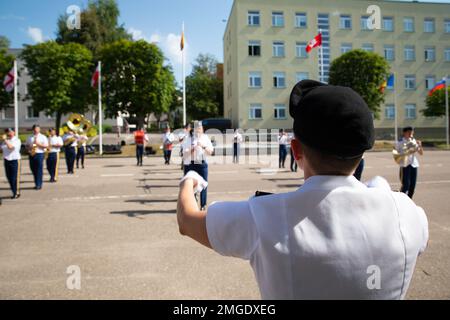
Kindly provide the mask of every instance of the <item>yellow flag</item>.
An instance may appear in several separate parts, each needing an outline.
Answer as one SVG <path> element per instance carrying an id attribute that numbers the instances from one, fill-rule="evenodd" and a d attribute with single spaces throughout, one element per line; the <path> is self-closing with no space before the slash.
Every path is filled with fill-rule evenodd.
<path id="1" fill-rule="evenodd" d="M 181 37 L 181 41 L 180 46 L 182 52 L 184 50 L 185 42 L 184 31 L 183 30 Z"/>

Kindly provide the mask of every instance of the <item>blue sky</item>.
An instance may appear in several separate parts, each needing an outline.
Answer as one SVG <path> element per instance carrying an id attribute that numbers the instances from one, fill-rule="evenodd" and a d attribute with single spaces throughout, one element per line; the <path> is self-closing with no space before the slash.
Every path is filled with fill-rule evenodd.
<path id="1" fill-rule="evenodd" d="M 121 13 L 120 21 L 135 37 L 158 42 L 173 66 L 177 80 L 181 79 L 181 59 L 179 53 L 179 42 L 182 22 L 185 22 L 187 42 L 187 72 L 190 72 L 192 62 L 199 53 L 212 53 L 218 60 L 223 61 L 222 44 L 222 38 L 226 24 L 223 20 L 227 19 L 230 12 L 233 0 L 118 0 Z M 86 6 L 88 0 L 0 0 L 0 35 L 6 35 L 11 41 L 13 48 L 20 48 L 24 44 L 30 44 L 55 38 L 57 17 L 65 12 L 70 5 Z M 449 0 L 435 0 L 426 2 L 449 2 Z"/>

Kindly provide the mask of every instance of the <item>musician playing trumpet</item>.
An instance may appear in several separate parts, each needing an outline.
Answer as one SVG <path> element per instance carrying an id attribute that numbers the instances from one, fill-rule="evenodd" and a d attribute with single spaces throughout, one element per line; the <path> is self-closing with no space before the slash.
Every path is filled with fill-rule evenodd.
<path id="1" fill-rule="evenodd" d="M 423 150 L 421 141 L 414 139 L 414 129 L 411 127 L 405 127 L 403 130 L 403 138 L 397 143 L 396 148 L 397 152 L 404 155 L 404 160 L 399 162 L 400 168 L 400 174 L 402 186 L 400 191 L 406 194 L 412 199 L 414 194 L 417 180 L 419 164 L 417 154 L 423 155 Z"/>
<path id="2" fill-rule="evenodd" d="M 65 153 L 67 169 L 67 173 L 70 174 L 74 174 L 74 167 L 77 151 L 78 142 L 79 136 L 76 134 L 71 130 L 70 130 L 63 136 L 63 140 L 65 149 Z"/>
<path id="3" fill-rule="evenodd" d="M 48 141 L 47 137 L 40 133 L 40 125 L 33 125 L 32 129 L 33 133 L 27 140 L 26 144 L 29 154 L 30 168 L 32 172 L 34 178 L 35 186 L 35 190 L 41 190 L 43 182 L 43 171 L 44 155 L 45 151 L 48 146 Z"/>

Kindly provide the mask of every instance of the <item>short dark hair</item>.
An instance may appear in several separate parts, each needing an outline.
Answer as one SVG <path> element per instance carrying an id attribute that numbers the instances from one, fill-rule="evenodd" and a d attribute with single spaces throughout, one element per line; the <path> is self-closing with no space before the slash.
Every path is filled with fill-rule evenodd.
<path id="1" fill-rule="evenodd" d="M 407 126 L 409 127 L 405 127 L 403 130 L 403 134 L 404 133 L 411 131 L 414 131 L 414 128 L 411 126 Z"/>
<path id="2" fill-rule="evenodd" d="M 37 128 L 40 128 L 40 125 L 36 124 L 35 123 L 32 127 L 32 131 L 33 130 Z"/>
<path id="3" fill-rule="evenodd" d="M 7 128 L 3 131 L 6 133 L 14 132 L 15 131 L 11 128 Z"/>
<path id="4" fill-rule="evenodd" d="M 300 141 L 306 157 L 310 165 L 317 175 L 348 175 L 352 174 L 362 159 L 362 155 L 358 157 L 351 159 L 346 159 L 335 156 L 310 147 L 306 145 Z"/>

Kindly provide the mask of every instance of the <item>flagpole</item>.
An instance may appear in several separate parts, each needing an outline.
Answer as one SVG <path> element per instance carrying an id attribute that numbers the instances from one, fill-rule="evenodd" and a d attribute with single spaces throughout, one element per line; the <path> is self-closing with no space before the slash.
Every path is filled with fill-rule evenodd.
<path id="1" fill-rule="evenodd" d="M 323 40 L 322 31 L 323 30 L 319 29 L 319 34 L 320 34 L 322 39 L 322 43 L 321 43 L 319 52 L 320 56 L 320 71 L 321 77 L 320 81 L 322 82 L 326 82 L 324 80 L 324 75 L 323 58 Z"/>
<path id="2" fill-rule="evenodd" d="M 446 140 L 447 148 L 449 148 L 450 147 L 450 143 L 449 124 L 449 102 L 448 85 L 448 81 L 449 79 L 448 74 L 445 78 L 445 90 L 446 108 Z"/>
<path id="3" fill-rule="evenodd" d="M 185 43 L 182 50 L 182 76 L 183 96 L 183 121 L 184 127 L 187 123 L 186 104 L 186 87 L 185 68 L 185 53 L 184 55 L 185 47 Z M 184 28 L 184 23 L 183 21 L 182 28 L 182 37 L 184 37 L 185 27 Z M 184 41 L 184 39 L 181 40 Z"/>
<path id="4" fill-rule="evenodd" d="M 98 64 L 99 75 L 98 82 L 98 94 L 99 114 L 99 154 L 103 156 L 103 134 L 102 130 L 103 124 L 102 101 L 102 86 L 101 65 L 101 61 L 99 61 Z"/>
<path id="5" fill-rule="evenodd" d="M 18 106 L 18 88 L 17 86 L 18 80 L 17 61 L 18 60 L 14 60 L 14 111 L 15 131 L 17 136 L 19 136 L 19 125 Z"/>
<path id="6" fill-rule="evenodd" d="M 394 97 L 394 119 L 395 125 L 394 123 L 395 132 L 395 136 L 394 134 L 395 139 L 395 143 L 399 142 L 398 141 L 398 116 L 397 112 L 398 108 L 397 103 L 397 94 L 396 85 L 397 77 L 395 72 L 393 73 L 394 79 L 394 91 L 393 89 Z"/>

